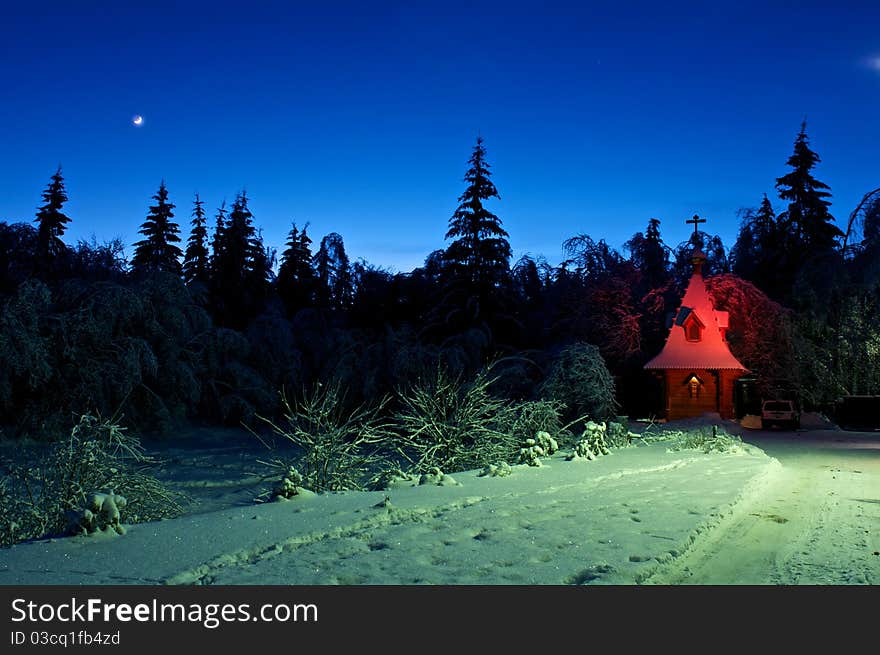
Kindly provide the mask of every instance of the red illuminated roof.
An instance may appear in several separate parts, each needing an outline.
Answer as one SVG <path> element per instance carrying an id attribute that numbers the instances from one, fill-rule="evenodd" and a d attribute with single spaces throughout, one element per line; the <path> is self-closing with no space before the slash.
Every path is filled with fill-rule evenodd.
<path id="1" fill-rule="evenodd" d="M 728 329 L 728 313 L 715 310 L 706 290 L 703 278 L 697 266 L 689 283 L 662 351 L 645 365 L 644 369 L 708 369 L 747 370 L 732 354 L 722 336 L 722 330 Z M 688 341 L 686 337 L 686 320 L 692 314 L 704 327 L 699 341 Z"/>

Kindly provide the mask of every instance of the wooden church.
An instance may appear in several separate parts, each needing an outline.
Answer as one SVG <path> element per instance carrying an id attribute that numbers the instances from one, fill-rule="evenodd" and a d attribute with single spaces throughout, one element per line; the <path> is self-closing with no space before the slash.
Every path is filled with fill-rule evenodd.
<path id="1" fill-rule="evenodd" d="M 645 365 L 645 369 L 654 371 L 662 378 L 666 419 L 672 420 L 696 416 L 706 413 L 719 413 L 722 418 L 734 418 L 734 382 L 748 371 L 730 352 L 726 339 L 728 324 L 728 312 L 715 310 L 705 286 L 701 268 L 707 259 L 699 249 L 692 255 L 693 273 L 675 316 L 662 351 Z"/>

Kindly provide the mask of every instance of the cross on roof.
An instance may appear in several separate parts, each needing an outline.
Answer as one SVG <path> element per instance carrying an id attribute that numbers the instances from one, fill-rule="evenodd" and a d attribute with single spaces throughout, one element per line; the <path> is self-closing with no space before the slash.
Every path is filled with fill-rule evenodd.
<path id="1" fill-rule="evenodd" d="M 706 222 L 706 219 L 701 219 L 696 213 L 692 219 L 687 220 L 686 223 L 694 225 L 694 234 L 698 234 L 698 224 Z"/>

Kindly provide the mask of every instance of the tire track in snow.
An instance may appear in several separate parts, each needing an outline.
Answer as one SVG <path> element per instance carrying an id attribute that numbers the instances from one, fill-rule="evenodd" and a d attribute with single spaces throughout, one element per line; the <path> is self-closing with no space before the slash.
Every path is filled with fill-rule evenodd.
<path id="1" fill-rule="evenodd" d="M 842 459 L 836 464 L 817 465 L 816 458 L 793 458 L 745 495 L 729 515 L 710 530 L 696 537 L 691 547 L 679 557 L 659 568 L 642 582 L 649 584 L 875 584 L 880 580 L 880 556 L 875 555 L 880 503 L 864 497 L 866 489 L 880 489 L 880 477 L 846 469 L 852 463 Z"/>

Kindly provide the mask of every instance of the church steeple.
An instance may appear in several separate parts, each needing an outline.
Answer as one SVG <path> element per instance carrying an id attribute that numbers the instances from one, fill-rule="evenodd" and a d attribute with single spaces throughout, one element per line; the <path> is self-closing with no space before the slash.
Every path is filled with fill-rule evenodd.
<path id="1" fill-rule="evenodd" d="M 702 267 L 707 260 L 706 256 L 697 245 L 698 241 L 698 224 L 706 222 L 706 219 L 701 218 L 696 214 L 690 219 L 686 220 L 686 224 L 694 224 L 694 233 L 691 239 L 694 245 L 694 251 L 692 255 L 691 261 L 694 268 L 694 273 L 702 276 Z"/>
<path id="2" fill-rule="evenodd" d="M 695 248 L 695 249 L 692 255 L 691 260 L 694 270 L 694 274 L 702 276 L 702 266 L 707 262 L 707 257 L 699 248 Z"/>

